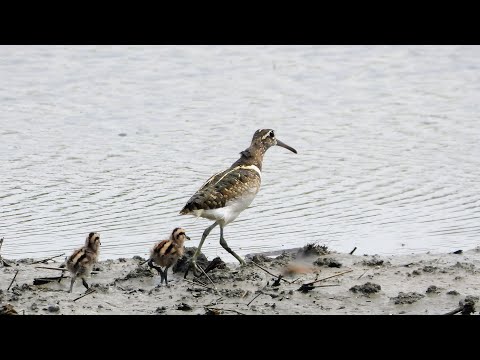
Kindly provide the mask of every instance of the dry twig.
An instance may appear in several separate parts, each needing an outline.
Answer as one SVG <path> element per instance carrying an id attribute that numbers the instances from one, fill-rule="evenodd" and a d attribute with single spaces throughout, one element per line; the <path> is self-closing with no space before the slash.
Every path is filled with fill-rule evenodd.
<path id="1" fill-rule="evenodd" d="M 349 270 L 339 273 L 311 282 L 302 284 L 300 288 L 296 289 L 299 291 L 305 292 L 305 293 L 317 287 L 326 287 L 325 285 L 321 286 L 313 286 L 315 283 L 329 279 L 335 277 L 354 271 L 352 270 Z M 329 286 L 336 286 L 334 285 L 326 285 Z"/>
<path id="2" fill-rule="evenodd" d="M 43 263 L 47 263 L 46 262 L 53 259 L 64 255 L 64 253 L 62 253 L 62 254 L 48 258 L 41 260 L 36 261 L 31 264 Z"/>
<path id="3" fill-rule="evenodd" d="M 9 290 L 15 280 L 17 275 L 19 271 L 20 270 L 16 270 L 16 272 L 10 284 L 7 289 L 7 291 Z"/>
<path id="4" fill-rule="evenodd" d="M 94 290 L 90 290 L 86 292 L 86 293 L 79 297 L 73 300 L 74 302 L 82 298 L 95 292 L 96 292 L 96 289 L 92 289 Z"/>
<path id="5" fill-rule="evenodd" d="M 272 276 L 276 277 L 277 279 L 282 280 L 290 284 L 291 284 L 291 282 L 285 279 L 280 275 L 276 275 L 272 273 L 258 264 L 253 261 L 251 263 L 258 267 Z"/>

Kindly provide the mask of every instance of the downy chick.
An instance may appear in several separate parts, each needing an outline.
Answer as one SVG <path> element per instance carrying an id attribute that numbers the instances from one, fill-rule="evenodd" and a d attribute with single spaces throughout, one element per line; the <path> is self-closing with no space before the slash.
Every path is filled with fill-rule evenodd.
<path id="1" fill-rule="evenodd" d="M 91 232 L 87 237 L 83 247 L 74 251 L 72 255 L 67 259 L 66 265 L 67 269 L 72 273 L 72 278 L 69 292 L 71 293 L 77 277 L 82 278 L 82 282 L 88 291 L 89 286 L 85 279 L 89 276 L 97 260 L 101 243 L 99 233 Z"/>
<path id="2" fill-rule="evenodd" d="M 148 262 L 149 266 L 157 270 L 161 277 L 161 284 L 164 280 L 168 287 L 167 276 L 167 271 L 172 266 L 184 255 L 184 240 L 191 240 L 185 233 L 184 228 L 174 228 L 169 240 L 163 240 L 157 243 L 152 249 L 150 253 L 150 258 Z M 153 265 L 154 263 L 160 266 L 160 267 Z M 161 267 L 165 267 L 165 270 L 162 270 Z"/>

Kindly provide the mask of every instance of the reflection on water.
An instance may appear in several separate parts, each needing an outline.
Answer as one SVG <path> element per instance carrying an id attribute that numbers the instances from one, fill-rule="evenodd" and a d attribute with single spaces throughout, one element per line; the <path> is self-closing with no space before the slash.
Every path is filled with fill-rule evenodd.
<path id="1" fill-rule="evenodd" d="M 173 227 L 184 226 L 196 245 L 210 221 L 177 214 L 188 199 L 209 176 L 229 166 L 249 144 L 254 131 L 259 128 L 274 128 L 279 139 L 298 149 L 298 156 L 276 146 L 265 155 L 262 187 L 253 204 L 225 229 L 225 239 L 240 254 L 298 247 L 310 242 L 324 243 L 339 251 L 350 251 L 357 245 L 359 253 L 394 253 L 418 251 L 447 251 L 478 246 L 480 230 L 479 164 L 480 46 L 46 46 L 0 46 L 0 237 L 5 237 L 2 253 L 6 258 L 39 257 L 68 252 L 81 245 L 89 231 L 102 233 L 102 258 L 145 256 L 154 242 L 168 236 Z M 214 229 L 203 247 L 208 256 L 220 255 L 229 261 L 235 261 L 218 245 L 219 229 Z"/>

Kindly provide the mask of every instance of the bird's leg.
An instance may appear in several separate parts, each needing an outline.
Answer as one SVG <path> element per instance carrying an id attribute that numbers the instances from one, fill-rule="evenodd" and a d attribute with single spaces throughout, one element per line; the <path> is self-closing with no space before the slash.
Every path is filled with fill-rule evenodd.
<path id="1" fill-rule="evenodd" d="M 149 258 L 148 265 L 150 268 L 154 268 L 158 273 L 161 277 L 161 283 L 162 285 L 165 274 L 164 276 L 164 271 L 162 271 L 161 267 L 156 267 L 158 266 L 153 265 L 153 260 Z"/>
<path id="2" fill-rule="evenodd" d="M 244 260 L 233 251 L 228 245 L 223 236 L 223 228 L 221 225 L 220 230 L 220 243 L 222 247 L 232 255 L 239 261 L 241 265 L 245 265 L 246 264 Z"/>
<path id="3" fill-rule="evenodd" d="M 167 280 L 167 274 L 169 266 L 168 265 L 165 269 L 164 274 L 164 278 L 166 286 L 169 287 Z"/>
<path id="4" fill-rule="evenodd" d="M 69 292 L 70 293 L 72 292 L 73 286 L 76 279 L 76 275 L 73 275 L 71 281 Z"/>
<path id="5" fill-rule="evenodd" d="M 185 273 L 184 278 L 188 274 L 189 268 L 192 267 L 195 276 L 200 276 L 201 272 L 196 263 L 197 258 L 200 253 L 201 248 L 206 238 L 214 227 L 218 225 L 218 221 L 212 224 L 212 225 L 205 229 L 198 247 L 191 259 L 191 263 L 189 267 Z"/>
<path id="6" fill-rule="evenodd" d="M 88 284 L 84 278 L 82 278 L 82 282 L 84 286 L 87 290 L 89 289 L 89 285 Z"/>

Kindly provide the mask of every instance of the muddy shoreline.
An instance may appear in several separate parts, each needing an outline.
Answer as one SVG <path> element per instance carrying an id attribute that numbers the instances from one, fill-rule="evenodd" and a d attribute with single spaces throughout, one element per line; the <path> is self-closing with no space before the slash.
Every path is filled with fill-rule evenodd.
<path id="1" fill-rule="evenodd" d="M 282 314 L 301 315 L 356 314 L 360 315 L 389 314 L 397 315 L 408 314 L 428 315 L 445 314 L 449 312 L 479 314 L 480 280 L 480 247 L 456 253 L 430 254 L 432 253 L 391 256 L 387 256 L 335 253 L 321 246 L 311 245 L 306 247 L 283 252 L 278 255 L 262 254 L 247 257 L 247 265 L 241 267 L 233 263 L 223 264 L 208 273 L 211 281 L 204 276 L 195 280 L 191 272 L 184 281 L 184 263 L 179 263 L 174 272 L 169 273 L 170 286 L 160 285 L 160 277 L 144 263 L 145 259 L 138 257 L 99 261 L 89 281 L 94 292 L 83 297 L 85 289 L 80 282 L 76 282 L 72 295 L 68 293 L 69 283 L 68 273 L 63 280 L 43 283 L 34 279 L 59 276 L 62 272 L 38 267 L 59 267 L 63 261 L 54 259 L 44 263 L 32 264 L 39 259 L 6 260 L 7 266 L 0 266 L 0 313 L 15 313 L 29 315 L 109 315 L 145 314 L 172 315 L 241 315 Z M 192 252 L 193 248 L 187 248 L 187 254 Z"/>

